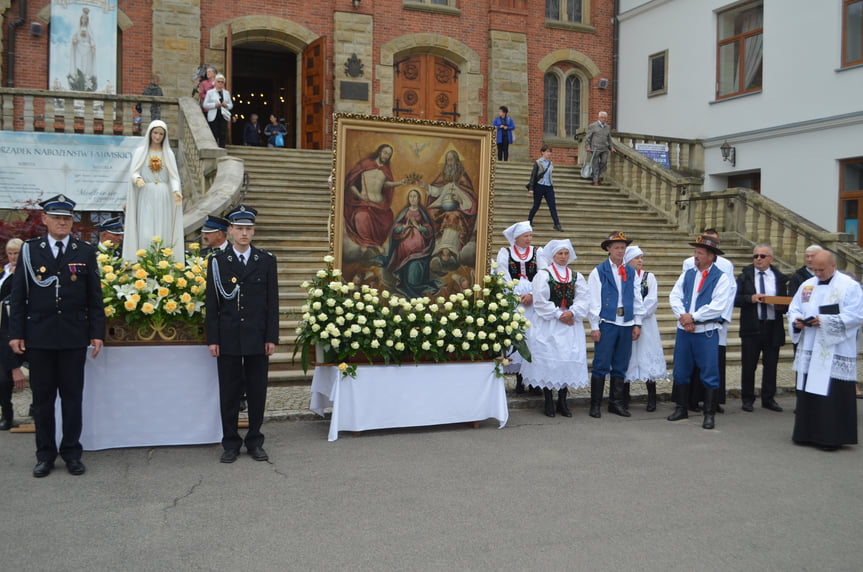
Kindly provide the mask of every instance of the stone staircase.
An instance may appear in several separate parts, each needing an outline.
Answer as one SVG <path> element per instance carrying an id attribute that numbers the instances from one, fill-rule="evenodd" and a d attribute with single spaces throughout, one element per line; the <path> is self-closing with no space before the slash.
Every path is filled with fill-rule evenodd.
<path id="1" fill-rule="evenodd" d="M 328 224 L 330 197 L 327 180 L 332 167 L 332 153 L 328 151 L 282 150 L 229 146 L 229 155 L 242 159 L 250 179 L 250 187 L 245 202 L 260 210 L 254 243 L 275 253 L 279 262 L 280 307 L 280 341 L 270 366 L 270 383 L 308 383 L 309 379 L 291 359 L 299 309 L 306 296 L 298 284 L 310 277 L 323 265 L 322 258 L 328 251 Z M 541 246 L 553 238 L 570 237 L 579 257 L 572 267 L 587 277 L 591 269 L 605 258 L 599 244 L 612 230 L 621 230 L 645 251 L 645 268 L 657 276 L 660 300 L 657 316 L 669 367 L 673 350 L 676 324 L 667 302 L 669 292 L 680 273 L 682 260 L 691 255 L 693 249 L 688 244 L 694 237 L 681 233 L 659 212 L 613 185 L 590 186 L 574 167 L 556 167 L 554 177 L 558 211 L 565 233 L 554 232 L 548 210 L 544 203 L 534 219 L 534 246 Z M 523 186 L 531 171 L 531 164 L 510 162 L 496 165 L 494 226 L 492 258 L 507 243 L 500 232 L 510 224 L 526 219 L 533 202 Z M 738 271 L 751 262 L 751 248 L 723 242 L 722 247 Z M 728 365 L 738 365 L 740 360 L 736 321 L 729 332 Z M 790 359 L 792 352 L 789 343 L 782 351 L 782 359 Z M 592 343 L 588 340 L 588 358 L 592 360 Z M 784 273 L 792 270 L 779 262 Z"/>

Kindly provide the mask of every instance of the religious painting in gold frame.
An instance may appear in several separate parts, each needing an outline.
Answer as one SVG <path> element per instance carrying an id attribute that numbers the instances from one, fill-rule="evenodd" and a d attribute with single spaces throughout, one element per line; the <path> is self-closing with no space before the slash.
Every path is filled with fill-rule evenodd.
<path id="1" fill-rule="evenodd" d="M 470 288 L 488 272 L 492 219 L 494 164 L 493 158 L 494 132 L 492 127 L 406 119 L 336 114 L 334 124 L 334 157 L 330 231 L 330 244 L 337 267 L 342 269 L 344 280 L 410 298 L 445 296 Z"/>

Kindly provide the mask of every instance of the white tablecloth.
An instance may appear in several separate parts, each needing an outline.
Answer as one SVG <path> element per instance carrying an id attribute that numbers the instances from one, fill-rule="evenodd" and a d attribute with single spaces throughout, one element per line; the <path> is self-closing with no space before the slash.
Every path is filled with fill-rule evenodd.
<path id="1" fill-rule="evenodd" d="M 504 427 L 508 419 L 508 409 L 505 391 L 504 379 L 495 375 L 494 362 L 431 364 L 426 365 L 378 366 L 358 365 L 356 378 L 343 377 L 335 366 L 316 366 L 312 384 L 311 410 L 323 417 L 325 407 L 333 407 L 328 441 L 337 441 L 339 430 L 360 431 L 385 428 L 421 426 L 478 421 L 493 417 Z"/>
<path id="2" fill-rule="evenodd" d="M 211 357 L 207 346 L 158 346 L 104 347 L 96 359 L 91 358 L 92 349 L 88 349 L 83 396 L 81 444 L 85 450 L 129 447 L 219 443 L 222 437 L 216 359 Z M 58 399 L 55 409 L 59 443 L 61 428 L 61 413 Z"/>

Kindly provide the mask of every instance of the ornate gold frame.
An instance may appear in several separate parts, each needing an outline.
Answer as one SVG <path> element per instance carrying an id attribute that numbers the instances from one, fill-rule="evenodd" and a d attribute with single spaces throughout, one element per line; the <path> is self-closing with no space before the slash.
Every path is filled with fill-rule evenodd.
<path id="1" fill-rule="evenodd" d="M 387 205 L 395 218 L 407 204 L 407 196 L 414 188 L 420 192 L 423 210 L 435 223 L 436 239 L 435 247 L 446 251 L 431 259 L 430 270 L 434 282 L 446 282 L 436 292 L 428 291 L 427 296 L 452 293 L 478 282 L 488 272 L 493 222 L 495 154 L 494 128 L 490 126 L 468 125 L 422 120 L 350 114 L 335 114 L 333 136 L 333 180 L 329 228 L 330 250 L 335 258 L 335 266 L 343 270 L 345 279 L 406 295 L 403 285 L 393 286 L 393 275 L 374 262 L 375 255 L 386 257 L 392 244 L 389 239 L 379 246 L 376 241 L 383 236 L 392 237 L 393 226 L 385 230 L 373 220 L 374 245 L 363 246 L 350 239 L 346 211 L 353 215 L 364 208 L 354 205 L 346 207 L 346 177 L 383 144 L 392 146 L 392 159 L 389 164 L 393 181 L 409 181 L 392 188 L 390 202 L 385 198 L 377 204 Z M 447 206 L 460 212 L 448 215 L 431 203 L 435 201 L 427 186 L 442 175 L 445 158 L 452 149 L 457 152 L 473 190 L 457 196 L 463 197 L 456 210 L 453 201 L 447 201 Z M 453 228 L 452 220 L 467 222 L 460 229 L 470 228 L 470 220 L 474 222 L 472 232 L 459 234 L 458 251 L 452 259 L 451 249 L 443 247 L 452 244 L 453 231 L 443 237 L 444 227 Z M 474 198 L 476 202 L 475 220 L 468 213 L 461 219 L 462 205 L 469 205 Z M 439 273 L 457 263 L 459 268 L 444 274 Z M 442 197 L 435 204 L 439 206 L 444 202 Z"/>

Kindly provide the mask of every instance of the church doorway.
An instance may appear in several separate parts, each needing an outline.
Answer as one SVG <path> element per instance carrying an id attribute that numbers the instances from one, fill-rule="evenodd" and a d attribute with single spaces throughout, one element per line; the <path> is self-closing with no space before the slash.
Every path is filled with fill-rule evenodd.
<path id="1" fill-rule="evenodd" d="M 458 107 L 458 82 L 460 71 L 456 65 L 443 58 L 429 54 L 414 54 L 394 61 L 395 81 L 393 115 L 397 117 L 405 117 L 441 121 L 458 122 L 460 114 Z"/>
<path id="2" fill-rule="evenodd" d="M 231 130 L 231 143 L 235 145 L 243 145 L 243 129 L 253 113 L 258 115 L 258 121 L 262 130 L 269 122 L 270 114 L 275 114 L 279 122 L 286 127 L 285 146 L 289 148 L 297 148 L 297 54 L 284 46 L 266 43 L 245 43 L 232 49 L 231 91 L 234 101 L 234 113 L 237 119 Z M 267 141 L 262 136 L 264 146 Z"/>

